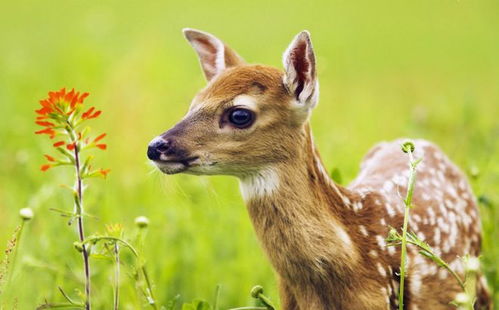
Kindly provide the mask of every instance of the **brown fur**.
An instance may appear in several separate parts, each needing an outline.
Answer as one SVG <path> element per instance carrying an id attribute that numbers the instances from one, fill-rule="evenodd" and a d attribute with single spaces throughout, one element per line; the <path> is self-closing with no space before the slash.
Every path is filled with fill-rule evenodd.
<path id="1" fill-rule="evenodd" d="M 296 94 L 283 84 L 284 76 L 280 70 L 265 66 L 236 63 L 214 76 L 208 85 L 194 99 L 188 114 L 181 122 L 163 135 L 164 139 L 174 139 L 177 146 L 188 156 L 197 157 L 183 172 L 194 174 L 222 174 L 235 176 L 240 179 L 249 214 L 263 247 L 279 276 L 282 310 L 332 309 L 397 309 L 400 256 L 398 248 L 388 248 L 384 242 L 390 227 L 401 228 L 404 208 L 401 196 L 406 190 L 408 168 L 407 157 L 400 150 L 400 141 L 380 144 L 370 151 L 363 162 L 359 176 L 348 188 L 337 185 L 329 178 L 314 144 L 308 122 L 308 110 L 296 103 Z M 467 254 L 478 256 L 480 252 L 480 222 L 475 199 L 465 177 L 436 146 L 423 140 L 416 140 L 416 155 L 425 158 L 419 168 L 409 228 L 417 233 L 462 275 L 463 269 L 458 258 Z M 453 309 L 449 304 L 460 290 L 454 279 L 445 271 L 421 256 L 414 247 L 409 247 L 405 309 Z M 256 123 L 244 130 L 232 128 L 223 121 L 224 113 L 234 105 L 237 98 L 243 98 L 242 104 L 256 113 Z M 478 283 L 479 302 L 476 309 L 490 309 L 490 300 L 483 285 Z M 313 87 L 312 80 L 306 87 Z"/>

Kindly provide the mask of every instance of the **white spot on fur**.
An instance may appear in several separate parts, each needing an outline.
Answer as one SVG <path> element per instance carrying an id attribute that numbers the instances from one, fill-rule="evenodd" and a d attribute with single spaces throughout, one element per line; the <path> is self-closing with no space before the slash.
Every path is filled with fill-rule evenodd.
<path id="1" fill-rule="evenodd" d="M 415 295 L 417 296 L 419 294 L 421 287 L 422 284 L 421 277 L 418 273 L 414 273 L 412 277 L 411 278 L 410 287 L 410 292 Z"/>
<path id="2" fill-rule="evenodd" d="M 382 277 L 386 277 L 387 273 L 386 275 L 386 271 L 383 267 L 379 261 L 377 264 L 377 268 L 379 273 Z"/>
<path id="3" fill-rule="evenodd" d="M 379 257 L 378 256 L 378 253 L 374 250 L 370 250 L 369 253 L 369 255 L 375 258 Z"/>
<path id="4" fill-rule="evenodd" d="M 363 235 L 366 237 L 368 236 L 368 232 L 365 226 L 363 225 L 359 225 L 359 230 L 362 234 Z"/>
<path id="5" fill-rule="evenodd" d="M 267 169 L 261 171 L 256 174 L 240 179 L 240 189 L 244 200 L 248 201 L 252 199 L 272 195 L 276 191 L 279 185 L 279 178 L 278 173 L 271 169 Z"/>
<path id="6" fill-rule="evenodd" d="M 353 203 L 352 207 L 355 212 L 356 212 L 360 211 L 363 207 L 362 203 L 360 202 L 356 202 L 354 203 Z"/>
<path id="7" fill-rule="evenodd" d="M 386 204 L 385 207 L 387 212 L 390 217 L 394 217 L 396 214 L 395 210 L 390 204 Z"/>
<path id="8" fill-rule="evenodd" d="M 385 240 L 381 235 L 377 235 L 376 238 L 378 244 L 381 249 L 384 250 L 386 248 L 386 244 Z"/>
<path id="9" fill-rule="evenodd" d="M 442 268 L 441 268 L 438 273 L 438 275 L 439 279 L 443 280 L 447 278 L 448 276 L 448 271 L 446 269 Z"/>
<path id="10" fill-rule="evenodd" d="M 440 229 L 436 228 L 434 232 L 434 241 L 435 245 L 439 246 L 441 239 L 441 234 Z"/>
<path id="11" fill-rule="evenodd" d="M 394 246 L 388 246 L 387 248 L 388 252 L 390 255 L 394 255 L 396 252 L 396 250 Z"/>

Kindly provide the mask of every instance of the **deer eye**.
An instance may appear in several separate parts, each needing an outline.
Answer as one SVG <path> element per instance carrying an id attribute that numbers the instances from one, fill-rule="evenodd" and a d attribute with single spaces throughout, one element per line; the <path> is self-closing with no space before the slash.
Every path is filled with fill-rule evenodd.
<path id="1" fill-rule="evenodd" d="M 234 126 L 238 128 L 246 128 L 250 126 L 253 122 L 254 120 L 254 114 L 255 113 L 250 110 L 242 108 L 236 108 L 229 111 L 228 116 L 228 121 Z"/>

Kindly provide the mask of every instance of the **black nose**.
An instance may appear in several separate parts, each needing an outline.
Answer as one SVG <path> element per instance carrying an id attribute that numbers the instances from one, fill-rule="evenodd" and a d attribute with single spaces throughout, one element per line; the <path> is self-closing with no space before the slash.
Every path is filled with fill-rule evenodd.
<path id="1" fill-rule="evenodd" d="M 169 155 L 169 150 L 171 149 L 172 143 L 169 139 L 165 140 L 160 138 L 154 140 L 149 144 L 147 152 L 147 155 L 150 160 L 156 160 L 160 159 L 160 155 L 163 154 Z"/>

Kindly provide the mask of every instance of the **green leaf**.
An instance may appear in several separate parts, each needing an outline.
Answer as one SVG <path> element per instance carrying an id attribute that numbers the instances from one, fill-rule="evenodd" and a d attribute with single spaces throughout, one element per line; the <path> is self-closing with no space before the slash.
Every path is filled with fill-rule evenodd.
<path id="1" fill-rule="evenodd" d="M 336 167 L 334 168 L 333 168 L 330 174 L 330 175 L 333 180 L 334 181 L 339 184 L 342 184 L 342 175 L 340 170 L 338 170 L 340 169 Z"/>
<path id="2" fill-rule="evenodd" d="M 208 302 L 201 300 L 194 300 L 193 302 L 189 303 L 184 303 L 182 307 L 182 310 L 212 310 L 212 308 Z"/>

